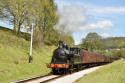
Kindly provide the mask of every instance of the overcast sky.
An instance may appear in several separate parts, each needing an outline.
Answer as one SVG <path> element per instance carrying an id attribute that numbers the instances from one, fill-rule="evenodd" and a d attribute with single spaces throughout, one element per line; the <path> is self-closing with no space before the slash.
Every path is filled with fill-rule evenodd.
<path id="1" fill-rule="evenodd" d="M 75 44 L 78 44 L 82 41 L 80 40 L 88 34 L 86 33 L 92 32 L 96 32 L 102 36 L 104 37 L 117 36 L 125 36 L 125 0 L 55 0 L 55 4 L 56 3 L 58 7 L 58 11 L 60 16 L 59 24 L 58 22 L 57 28 L 62 28 L 61 26 L 65 26 L 62 30 L 66 31 L 67 32 L 72 32 L 72 34 L 75 40 Z M 2 22 L 0 22 L 0 26 L 11 27 L 12 29 L 12 26 L 8 23 L 4 21 Z"/>
<path id="2" fill-rule="evenodd" d="M 117 36 L 125 36 L 125 0 L 55 0 L 56 4 L 57 2 L 58 9 L 60 16 L 60 20 L 58 24 L 58 26 L 65 26 L 65 28 L 63 28 L 63 30 L 72 32 L 75 40 L 75 44 L 78 44 L 82 41 L 80 40 L 88 34 L 86 33 L 92 32 L 96 32 L 102 36 L 104 37 Z"/>

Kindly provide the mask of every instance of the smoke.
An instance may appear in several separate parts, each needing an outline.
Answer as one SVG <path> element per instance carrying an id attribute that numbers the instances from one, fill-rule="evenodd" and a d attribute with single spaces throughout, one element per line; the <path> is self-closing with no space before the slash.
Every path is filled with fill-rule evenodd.
<path id="1" fill-rule="evenodd" d="M 86 9 L 87 10 L 85 7 L 81 6 L 73 6 L 69 5 L 71 6 L 64 6 L 62 10 L 62 11 L 59 12 L 60 18 L 58 24 L 56 25 L 56 29 L 60 30 L 60 31 L 73 33 L 74 32 L 82 31 L 86 30 L 101 29 L 107 29 L 112 27 L 113 25 L 111 21 L 106 19 L 104 20 L 100 20 L 94 23 L 87 23 L 87 18 L 86 11 L 87 13 Z"/>
<path id="2" fill-rule="evenodd" d="M 60 18 L 59 22 L 56 27 L 56 29 L 66 32 L 75 32 L 80 30 L 78 28 L 84 25 L 85 23 L 86 18 L 85 13 L 85 8 L 80 6 L 66 6 L 62 8 L 64 9 L 63 10 L 59 12 L 60 16 Z"/>

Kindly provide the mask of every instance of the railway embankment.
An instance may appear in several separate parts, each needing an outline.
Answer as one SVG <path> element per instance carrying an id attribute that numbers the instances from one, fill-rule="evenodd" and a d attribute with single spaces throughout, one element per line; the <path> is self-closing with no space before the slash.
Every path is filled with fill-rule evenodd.
<path id="1" fill-rule="evenodd" d="M 11 30 L 7 29 L 2 29 L 4 28 L 0 29 L 0 83 L 7 83 L 11 82 L 15 80 L 23 79 L 29 77 L 41 75 L 45 75 L 50 72 L 50 68 L 49 70 L 46 66 L 46 63 L 50 63 L 48 62 L 51 60 L 51 56 L 52 50 L 55 48 L 53 47 L 44 46 L 43 48 L 36 49 L 38 50 L 34 49 L 33 50 L 33 62 L 29 64 L 28 61 L 29 45 L 30 44 L 29 41 L 26 40 L 22 37 L 18 37 L 13 34 Z"/>

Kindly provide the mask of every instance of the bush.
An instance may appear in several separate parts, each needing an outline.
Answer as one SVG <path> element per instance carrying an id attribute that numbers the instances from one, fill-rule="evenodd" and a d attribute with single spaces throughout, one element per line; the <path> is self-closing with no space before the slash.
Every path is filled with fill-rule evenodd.
<path id="1" fill-rule="evenodd" d="M 113 55 L 118 57 L 121 58 L 125 58 L 125 49 L 120 49 L 122 50 L 112 51 L 112 53 Z"/>
<path id="2" fill-rule="evenodd" d="M 117 49 L 113 49 L 111 50 L 107 50 L 109 51 L 103 50 L 95 50 L 94 52 L 104 55 L 113 56 L 121 58 L 125 58 L 125 49 L 115 50 Z"/>

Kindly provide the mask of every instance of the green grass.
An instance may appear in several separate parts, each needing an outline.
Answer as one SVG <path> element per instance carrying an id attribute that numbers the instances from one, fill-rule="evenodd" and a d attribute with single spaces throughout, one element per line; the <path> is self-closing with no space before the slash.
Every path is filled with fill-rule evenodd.
<path id="1" fill-rule="evenodd" d="M 81 78 L 74 83 L 125 83 L 125 60 L 119 60 L 111 64 L 105 66 L 101 68 L 96 71 L 89 74 Z"/>
<path id="2" fill-rule="evenodd" d="M 46 63 L 49 63 L 51 59 L 52 52 L 55 47 L 54 46 L 48 47 L 50 46 L 45 46 L 41 48 L 35 49 L 33 49 L 33 63 L 29 64 L 28 61 L 29 44 L 29 41 L 27 41 L 22 37 L 18 37 L 13 34 L 11 30 L 5 29 L 0 28 L 0 83 L 6 83 L 16 80 L 25 78 L 39 75 L 44 75 L 50 72 L 50 68 L 49 70 L 46 66 Z"/>

